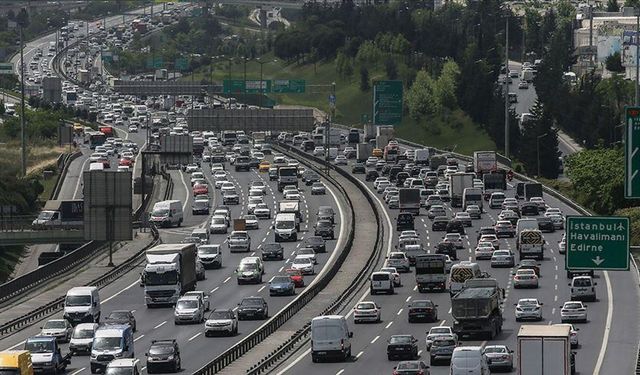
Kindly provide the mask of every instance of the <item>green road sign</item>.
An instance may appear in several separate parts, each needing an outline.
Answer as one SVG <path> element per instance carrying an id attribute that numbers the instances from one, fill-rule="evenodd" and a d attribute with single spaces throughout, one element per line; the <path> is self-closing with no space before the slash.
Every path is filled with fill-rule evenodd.
<path id="1" fill-rule="evenodd" d="M 638 152 L 640 148 L 640 107 L 625 107 L 626 123 L 625 158 L 625 198 L 640 198 L 640 176 L 637 176 L 640 169 L 640 152 Z"/>
<path id="2" fill-rule="evenodd" d="M 250 94 L 261 93 L 271 93 L 271 80 L 247 80 L 245 84 L 246 93 L 252 93 Z"/>
<path id="3" fill-rule="evenodd" d="M 177 58 L 175 61 L 175 69 L 180 71 L 184 71 L 188 69 L 189 63 L 187 59 L 185 58 Z"/>
<path id="4" fill-rule="evenodd" d="M 240 93 L 244 93 L 245 89 L 244 81 L 242 80 L 224 80 L 223 83 L 223 93 L 228 94 Z"/>
<path id="5" fill-rule="evenodd" d="M 0 74 L 13 74 L 13 64 L 11 63 L 0 63 Z"/>
<path id="6" fill-rule="evenodd" d="M 147 58 L 146 64 L 147 68 L 161 68 L 164 66 L 163 61 L 164 60 L 160 57 L 154 57 L 156 58 L 149 57 L 151 58 Z"/>
<path id="7" fill-rule="evenodd" d="M 572 270 L 629 270 L 629 244 L 630 240 L 629 229 L 629 218 L 624 217 L 567 216 L 566 227 L 567 232 L 566 243 L 565 268 Z"/>
<path id="8" fill-rule="evenodd" d="M 376 125 L 394 125 L 399 124 L 402 118 L 403 102 L 403 85 L 402 81 L 379 81 L 374 82 L 373 113 L 373 123 Z"/>
<path id="9" fill-rule="evenodd" d="M 305 93 L 306 82 L 305 80 L 272 80 L 272 93 Z"/>

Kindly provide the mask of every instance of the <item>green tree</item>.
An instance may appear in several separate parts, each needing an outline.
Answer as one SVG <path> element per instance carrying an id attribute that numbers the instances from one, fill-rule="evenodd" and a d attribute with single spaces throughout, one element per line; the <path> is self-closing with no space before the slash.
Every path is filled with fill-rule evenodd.
<path id="1" fill-rule="evenodd" d="M 450 110 L 456 109 L 458 107 L 456 94 L 457 86 L 460 74 L 460 70 L 457 64 L 452 60 L 447 60 L 443 66 L 442 70 L 435 84 L 435 95 L 439 108 L 446 108 Z"/>
<path id="2" fill-rule="evenodd" d="M 607 12 L 618 12 L 620 9 L 619 5 L 617 1 L 618 0 L 608 0 L 607 5 Z"/>
<path id="3" fill-rule="evenodd" d="M 622 73 L 626 70 L 622 64 L 621 56 L 619 52 L 614 52 L 613 54 L 608 56 L 605 61 L 605 63 L 606 69 L 612 72 L 618 73 Z"/>
<path id="4" fill-rule="evenodd" d="M 385 61 L 385 69 L 386 75 L 388 79 L 393 80 L 397 79 L 398 75 L 398 69 L 397 65 L 395 61 L 392 57 L 388 57 Z"/>
<path id="5" fill-rule="evenodd" d="M 368 69 L 364 66 L 362 65 L 360 68 L 360 90 L 363 91 L 368 91 L 370 88 L 370 80 L 369 73 Z"/>
<path id="6" fill-rule="evenodd" d="M 558 142 L 556 130 L 553 127 L 553 119 L 549 111 L 545 109 L 541 102 L 537 101 L 531 111 L 533 119 L 524 123 L 523 128 L 523 138 L 531 141 L 522 144 L 519 150 L 518 157 L 523 163 L 528 174 L 533 175 L 538 175 L 538 169 L 543 177 L 555 179 L 558 175 L 560 153 L 558 149 Z"/>
<path id="7" fill-rule="evenodd" d="M 411 118 L 417 121 L 429 115 L 431 115 L 437 111 L 438 105 L 435 96 L 435 83 L 429 74 L 426 71 L 422 70 L 418 72 L 414 81 L 406 95 L 406 102 Z"/>

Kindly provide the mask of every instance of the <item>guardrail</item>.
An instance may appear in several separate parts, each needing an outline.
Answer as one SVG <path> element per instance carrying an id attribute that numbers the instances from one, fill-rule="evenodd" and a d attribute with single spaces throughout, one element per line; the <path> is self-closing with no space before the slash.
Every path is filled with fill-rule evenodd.
<path id="1" fill-rule="evenodd" d="M 49 199 L 57 199 L 64 182 L 66 176 L 70 165 L 72 161 L 83 154 L 79 151 L 69 154 L 65 154 L 63 158 L 62 169 L 57 178 L 56 183 Z"/>
<path id="2" fill-rule="evenodd" d="M 289 146 L 285 146 L 287 150 L 308 158 L 321 165 L 325 168 L 328 167 L 337 172 L 350 181 L 362 192 L 373 209 L 379 229 L 376 235 L 376 239 L 374 249 L 366 263 L 365 267 L 356 277 L 353 283 L 338 296 L 320 315 L 334 314 L 344 302 L 358 290 L 360 289 L 362 283 L 366 281 L 371 270 L 379 260 L 383 253 L 384 226 L 376 205 L 368 190 L 355 178 L 347 172 L 317 157 L 306 154 L 300 150 Z M 295 332 L 286 342 L 260 361 L 258 364 L 247 370 L 247 374 L 256 375 L 261 374 L 282 359 L 287 353 L 295 348 L 298 343 L 307 338 L 310 331 L 310 321 L 300 329 Z M 322 174 L 324 170 L 313 169 Z"/>
<path id="3" fill-rule="evenodd" d="M 337 260 L 325 275 L 319 280 L 315 282 L 259 328 L 215 358 L 212 361 L 195 372 L 196 375 L 203 375 L 214 374 L 221 370 L 246 353 L 252 348 L 257 345 L 273 333 L 300 310 L 319 293 L 322 291 L 339 270 L 344 262 L 351 248 L 353 241 L 355 226 L 355 222 L 352 220 L 344 250 L 340 254 Z M 352 216 L 354 211 L 351 201 L 343 188 L 332 178 L 328 176 L 326 178 L 343 194 L 349 205 L 349 210 Z"/>

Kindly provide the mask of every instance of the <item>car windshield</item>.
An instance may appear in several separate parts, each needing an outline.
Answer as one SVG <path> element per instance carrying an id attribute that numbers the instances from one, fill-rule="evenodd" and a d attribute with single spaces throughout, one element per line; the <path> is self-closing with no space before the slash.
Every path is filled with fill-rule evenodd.
<path id="1" fill-rule="evenodd" d="M 121 347 L 121 343 L 122 339 L 119 337 L 96 337 L 94 339 L 92 348 L 98 350 L 105 350 L 118 349 Z"/>
<path id="2" fill-rule="evenodd" d="M 576 287 L 590 287 L 591 285 L 591 281 L 588 279 L 575 279 L 573 283 L 573 286 Z"/>
<path id="3" fill-rule="evenodd" d="M 490 346 L 486 347 L 484 352 L 487 353 L 506 353 L 507 351 L 504 347 L 494 346 Z"/>
<path id="4" fill-rule="evenodd" d="M 312 249 L 301 249 L 298 251 L 298 255 L 315 255 L 315 251 Z"/>
<path id="5" fill-rule="evenodd" d="M 318 237 L 311 237 L 307 239 L 307 243 L 310 244 L 322 244 L 324 240 L 322 238 Z"/>
<path id="6" fill-rule="evenodd" d="M 198 254 L 208 255 L 211 254 L 217 254 L 219 249 L 217 246 L 200 246 L 202 247 L 198 248 Z"/>
<path id="7" fill-rule="evenodd" d="M 108 317 L 108 319 L 128 319 L 129 315 L 129 313 L 127 312 L 112 312 Z"/>
<path id="8" fill-rule="evenodd" d="M 287 276 L 277 276 L 273 278 L 272 283 L 275 284 L 289 283 L 290 282 L 290 278 Z"/>
<path id="9" fill-rule="evenodd" d="M 293 260 L 293 264 L 306 264 L 310 263 L 310 260 L 306 258 L 296 258 Z"/>
<path id="10" fill-rule="evenodd" d="M 440 339 L 435 341 L 434 341 L 433 345 L 436 346 L 452 346 L 456 345 L 456 344 L 455 340 L 451 339 Z"/>
<path id="11" fill-rule="evenodd" d="M 322 341 L 329 340 L 333 340 L 342 336 L 343 334 L 341 326 L 331 325 L 319 325 L 312 328 L 312 339 Z"/>
<path id="12" fill-rule="evenodd" d="M 357 305 L 357 309 L 375 309 L 375 304 L 371 303 L 361 303 Z"/>
<path id="13" fill-rule="evenodd" d="M 185 300 L 181 301 L 178 301 L 176 308 L 179 309 L 194 309 L 198 307 L 198 302 L 194 300 Z"/>
<path id="14" fill-rule="evenodd" d="M 268 251 L 272 251 L 277 250 L 281 248 L 281 245 L 273 243 L 269 243 L 264 245 L 263 246 L 263 250 Z"/>
<path id="15" fill-rule="evenodd" d="M 408 344 L 412 342 L 412 337 L 410 336 L 392 336 L 390 339 L 389 343 L 392 344 Z"/>
<path id="16" fill-rule="evenodd" d="M 240 265 L 238 268 L 239 271 L 252 271 L 257 269 L 257 265 L 253 263 L 242 263 L 244 264 L 240 264 Z"/>
<path id="17" fill-rule="evenodd" d="M 235 314 L 231 311 L 214 311 L 209 315 L 209 319 L 213 320 L 222 319 L 233 319 Z"/>
<path id="18" fill-rule="evenodd" d="M 81 295 L 73 296 L 71 295 L 66 297 L 65 304 L 67 306 L 73 307 L 78 306 L 90 306 L 91 304 L 91 296 L 87 295 Z"/>
<path id="19" fill-rule="evenodd" d="M 75 329 L 73 333 L 72 337 L 76 339 L 86 339 L 93 338 L 94 336 L 94 332 L 93 330 L 85 329 Z"/>
<path id="20" fill-rule="evenodd" d="M 429 333 L 430 334 L 449 334 L 451 333 L 449 328 L 432 328 Z"/>
<path id="21" fill-rule="evenodd" d="M 400 253 L 393 253 L 389 255 L 389 259 L 403 259 L 405 258 L 404 254 Z"/>
<path id="22" fill-rule="evenodd" d="M 418 370 L 420 366 L 419 367 L 419 363 L 415 361 L 402 361 L 404 362 L 400 362 L 397 366 L 397 370 Z"/>
<path id="23" fill-rule="evenodd" d="M 277 221 L 275 227 L 277 229 L 292 229 L 296 226 L 294 221 L 284 220 L 281 221 Z"/>
<path id="24" fill-rule="evenodd" d="M 25 350 L 27 350 L 31 352 L 32 353 L 43 353 L 52 352 L 54 347 L 54 341 L 28 341 L 25 345 Z"/>
<path id="25" fill-rule="evenodd" d="M 164 355 L 173 353 L 174 349 L 171 345 L 154 345 L 149 349 L 149 353 L 152 355 Z"/>
<path id="26" fill-rule="evenodd" d="M 262 306 L 263 303 L 261 299 L 243 299 L 241 303 L 242 306 Z"/>
<path id="27" fill-rule="evenodd" d="M 43 327 L 43 329 L 61 329 L 66 327 L 65 322 L 66 321 L 60 320 L 50 320 L 52 321 L 47 321 Z"/>
<path id="28" fill-rule="evenodd" d="M 161 217 L 163 217 L 168 216 L 169 212 L 169 209 L 165 208 L 162 208 L 158 209 L 154 209 L 152 212 L 152 216 Z"/>
<path id="29" fill-rule="evenodd" d="M 538 302 L 534 300 L 521 300 L 520 302 L 519 300 L 519 305 L 524 306 L 537 306 Z"/>
<path id="30" fill-rule="evenodd" d="M 569 309 L 577 309 L 582 308 L 582 304 L 578 303 L 569 303 L 565 304 L 564 308 Z"/>
<path id="31" fill-rule="evenodd" d="M 432 305 L 432 303 L 428 301 L 414 301 L 412 304 L 413 307 L 431 307 Z"/>
<path id="32" fill-rule="evenodd" d="M 108 367 L 105 371 L 105 375 L 133 375 L 133 368 L 131 367 Z"/>

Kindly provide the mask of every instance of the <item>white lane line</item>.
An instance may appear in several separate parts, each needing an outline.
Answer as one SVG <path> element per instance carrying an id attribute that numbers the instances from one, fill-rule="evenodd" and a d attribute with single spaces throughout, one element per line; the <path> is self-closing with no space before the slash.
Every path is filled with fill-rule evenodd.
<path id="1" fill-rule="evenodd" d="M 223 282 L 223 283 L 227 283 L 231 278 L 232 277 L 227 277 Z"/>
<path id="2" fill-rule="evenodd" d="M 195 334 L 195 335 L 188 339 L 188 341 L 191 341 L 196 338 L 202 334 L 200 331 L 199 333 Z"/>
<path id="3" fill-rule="evenodd" d="M 209 292 L 212 293 L 213 293 L 219 289 L 219 287 L 216 287 Z"/>
<path id="4" fill-rule="evenodd" d="M 186 209 L 189 197 L 189 189 L 188 189 L 184 175 L 186 174 L 181 171 L 177 171 L 180 175 L 182 183 L 185 189 L 185 197 L 183 205 L 183 212 L 187 210 Z"/>
<path id="5" fill-rule="evenodd" d="M 403 313 L 403 308 L 401 308 L 397 313 L 398 316 L 401 315 L 402 311 Z"/>
<path id="6" fill-rule="evenodd" d="M 238 308 L 238 306 L 235 306 L 232 310 L 232 311 L 236 311 Z"/>
<path id="7" fill-rule="evenodd" d="M 251 256 L 255 256 L 255 252 L 253 252 L 252 251 Z"/>
<path id="8" fill-rule="evenodd" d="M 19 346 L 23 345 L 25 342 L 26 341 L 22 341 L 14 345 L 13 346 L 6 349 L 5 350 L 5 351 L 12 350 L 18 347 Z"/>
<path id="9" fill-rule="evenodd" d="M 554 297 L 554 302 L 557 302 L 558 298 L 558 297 L 556 294 Z"/>
<path id="10" fill-rule="evenodd" d="M 556 308 L 554 308 L 556 307 L 552 308 L 552 315 L 555 315 Z"/>
<path id="11" fill-rule="evenodd" d="M 86 368 L 84 367 L 80 369 L 79 369 L 76 371 L 70 374 L 71 375 L 76 375 L 81 372 L 85 370 Z"/>
<path id="12" fill-rule="evenodd" d="M 145 366 L 144 365 L 141 369 L 141 371 L 143 371 L 148 367 Z"/>
<path id="13" fill-rule="evenodd" d="M 393 321 L 389 322 L 385 327 L 385 329 L 388 329 L 393 323 Z"/>
<path id="14" fill-rule="evenodd" d="M 156 329 L 162 326 L 168 322 L 166 321 L 164 321 L 154 327 L 154 329 Z"/>
<path id="15" fill-rule="evenodd" d="M 365 352 L 361 351 L 356 355 L 356 358 L 360 358 L 364 353 Z"/>
<path id="16" fill-rule="evenodd" d="M 78 178 L 74 192 L 73 198 L 77 198 L 78 196 L 78 191 L 80 187 L 83 177 L 83 172 L 85 169 L 86 165 L 89 161 L 89 156 L 87 156 L 87 158 L 83 163 L 81 167 L 81 169 L 79 173 Z"/>
<path id="17" fill-rule="evenodd" d="M 371 344 L 375 343 L 380 337 L 379 335 L 375 337 L 371 342 Z"/>
<path id="18" fill-rule="evenodd" d="M 134 339 L 134 343 L 135 342 L 144 337 L 145 335 L 143 334 L 139 336 Z"/>
<path id="19" fill-rule="evenodd" d="M 281 273 L 283 271 L 284 267 L 281 267 L 278 271 L 278 273 Z"/>
<path id="20" fill-rule="evenodd" d="M 258 293 L 259 293 L 263 290 L 264 290 L 266 286 L 262 286 L 262 287 L 258 289 Z"/>
<path id="21" fill-rule="evenodd" d="M 594 368 L 593 374 L 595 375 L 600 374 L 600 369 L 601 369 L 606 352 L 611 328 L 612 317 L 613 307 L 613 296 L 611 284 L 607 270 L 603 272 L 605 280 L 607 291 L 607 295 L 608 299 L 607 304 L 607 314 L 604 333 L 604 339 L 602 342 L 600 350 L 596 364 Z"/>
<path id="22" fill-rule="evenodd" d="M 451 314 L 452 310 L 451 307 L 448 312 L 448 314 Z"/>
<path id="23" fill-rule="evenodd" d="M 335 374 L 337 375 L 342 375 L 340 374 L 344 373 L 345 369 L 342 369 Z"/>
<path id="24" fill-rule="evenodd" d="M 442 320 L 439 325 L 439 326 L 443 326 L 445 324 L 446 320 Z"/>
<path id="25" fill-rule="evenodd" d="M 405 301 L 405 302 L 409 302 L 411 300 L 412 296 L 408 296 Z"/>
<path id="26" fill-rule="evenodd" d="M 140 280 L 138 279 L 131 284 L 123 289 L 119 291 L 113 295 L 107 298 L 102 301 L 103 303 L 108 301 L 114 298 L 122 293 L 127 290 L 133 287 L 134 286 L 139 284 Z"/>

